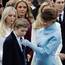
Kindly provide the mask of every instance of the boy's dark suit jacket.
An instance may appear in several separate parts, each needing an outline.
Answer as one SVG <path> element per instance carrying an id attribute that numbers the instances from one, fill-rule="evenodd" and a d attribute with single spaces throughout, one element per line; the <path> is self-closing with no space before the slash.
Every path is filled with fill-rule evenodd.
<path id="1" fill-rule="evenodd" d="M 20 48 L 17 40 L 13 32 L 6 38 L 6 39 L 3 46 L 3 56 L 2 65 L 25 65 L 25 60 L 24 55 Z"/>

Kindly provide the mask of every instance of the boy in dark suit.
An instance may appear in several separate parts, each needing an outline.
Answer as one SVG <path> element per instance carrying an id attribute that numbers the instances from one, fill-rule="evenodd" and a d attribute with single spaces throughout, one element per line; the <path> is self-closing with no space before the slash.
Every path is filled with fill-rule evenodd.
<path id="1" fill-rule="evenodd" d="M 25 65 L 25 57 L 23 51 L 23 47 L 20 42 L 20 39 L 22 36 L 23 38 L 26 33 L 28 29 L 29 25 L 28 21 L 27 20 L 22 18 L 23 19 L 18 19 L 16 20 L 14 25 L 14 29 L 9 36 L 5 39 L 3 47 L 3 56 L 2 65 Z"/>

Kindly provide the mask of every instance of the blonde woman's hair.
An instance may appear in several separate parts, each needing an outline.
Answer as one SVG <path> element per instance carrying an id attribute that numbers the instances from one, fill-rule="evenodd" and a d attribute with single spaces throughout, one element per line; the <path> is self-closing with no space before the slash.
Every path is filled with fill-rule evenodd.
<path id="1" fill-rule="evenodd" d="M 2 15 L 1 21 L 0 24 L 0 36 L 4 36 L 6 34 L 5 29 L 7 28 L 6 21 L 5 21 L 11 10 L 12 11 L 13 11 L 17 14 L 16 11 L 16 9 L 14 7 L 10 6 L 8 7 L 6 7 L 3 12 Z M 17 16 L 17 15 L 16 15 L 16 16 Z"/>
<path id="2" fill-rule="evenodd" d="M 55 8 L 48 3 L 49 2 L 46 2 L 42 3 L 42 4 L 39 9 L 38 15 L 36 20 L 33 24 L 33 26 L 32 24 L 33 28 L 38 29 L 38 28 L 42 28 L 43 26 L 43 22 L 46 22 L 44 23 L 50 22 L 54 23 L 56 21 L 53 21 L 57 18 L 58 12 L 56 9 L 57 8 Z"/>
<path id="3" fill-rule="evenodd" d="M 39 9 L 38 14 L 36 20 L 32 25 L 32 27 L 36 29 L 42 27 L 43 26 L 42 23 L 43 23 L 40 16 L 41 14 L 42 9 L 46 6 L 49 6 L 49 3 L 47 2 L 43 2 L 45 3 L 42 3 Z"/>

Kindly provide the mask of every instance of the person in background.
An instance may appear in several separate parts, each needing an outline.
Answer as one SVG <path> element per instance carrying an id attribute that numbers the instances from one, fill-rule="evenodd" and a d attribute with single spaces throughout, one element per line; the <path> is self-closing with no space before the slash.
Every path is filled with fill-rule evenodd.
<path id="1" fill-rule="evenodd" d="M 38 5 L 38 0 L 33 0 L 32 2 L 35 7 L 39 6 Z"/>
<path id="2" fill-rule="evenodd" d="M 14 7 L 16 2 L 16 0 L 10 0 L 6 3 L 5 7 L 12 6 Z"/>
<path id="3" fill-rule="evenodd" d="M 33 0 L 32 4 L 36 7 L 35 8 L 32 13 L 33 13 L 33 15 L 35 19 L 35 21 L 38 13 L 38 10 L 40 6 L 38 2 L 38 0 Z"/>
<path id="4" fill-rule="evenodd" d="M 13 30 L 10 34 L 11 35 L 7 35 L 9 36 L 5 39 L 3 46 L 3 56 L 2 65 L 26 65 L 25 60 L 25 56 L 23 47 L 20 42 L 21 41 L 20 38 L 23 38 L 25 35 L 28 29 L 29 25 L 29 23 L 27 19 L 21 18 L 16 20 L 14 25 Z"/>
<path id="5" fill-rule="evenodd" d="M 33 0 L 24 0 L 28 5 L 29 8 L 32 16 L 35 18 L 34 14 L 35 15 L 33 12 L 34 12 L 36 8 L 33 4 L 33 2 L 32 4 Z"/>
<path id="6" fill-rule="evenodd" d="M 64 53 L 65 53 L 65 8 L 64 5 L 65 5 L 65 1 L 64 0 L 52 0 L 53 4 L 54 4 L 54 6 L 57 8 L 58 12 L 57 22 L 59 22 L 61 24 L 61 32 L 62 32 L 62 45 L 59 46 L 58 48 L 58 52 L 60 52 L 61 51 L 61 53 L 59 54 L 60 58 L 62 60 L 62 64 L 65 65 L 65 54 Z M 58 64 L 61 65 L 61 64 Z M 62 47 L 63 46 L 63 47 Z M 59 62 L 58 62 L 59 63 Z"/>
<path id="7" fill-rule="evenodd" d="M 3 12 L 2 15 L 2 17 L 0 23 L 0 65 L 2 65 L 2 60 L 3 48 L 3 43 L 5 39 L 11 32 L 13 28 L 13 25 L 17 17 L 16 13 L 17 15 L 16 10 L 14 7 L 6 7 Z"/>
<path id="8" fill-rule="evenodd" d="M 6 3 L 5 7 L 11 6 L 15 7 L 15 5 L 18 1 L 22 1 L 20 0 L 10 0 L 7 2 Z"/>
<path id="9" fill-rule="evenodd" d="M 10 0 L 2 0 L 3 7 L 5 8 L 6 3 Z"/>
<path id="10" fill-rule="evenodd" d="M 0 21 L 1 19 L 1 18 L 3 10 L 4 9 L 2 4 L 0 2 Z"/>

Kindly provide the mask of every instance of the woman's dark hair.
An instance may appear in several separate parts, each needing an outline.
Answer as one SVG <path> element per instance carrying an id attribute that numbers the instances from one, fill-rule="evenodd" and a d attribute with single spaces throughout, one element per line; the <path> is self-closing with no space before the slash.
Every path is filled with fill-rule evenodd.
<path id="1" fill-rule="evenodd" d="M 45 8 L 47 9 L 43 9 L 45 10 L 41 12 L 41 18 L 45 20 L 46 21 L 50 21 L 56 19 L 58 14 L 57 13 L 56 9 L 52 8 Z"/>

